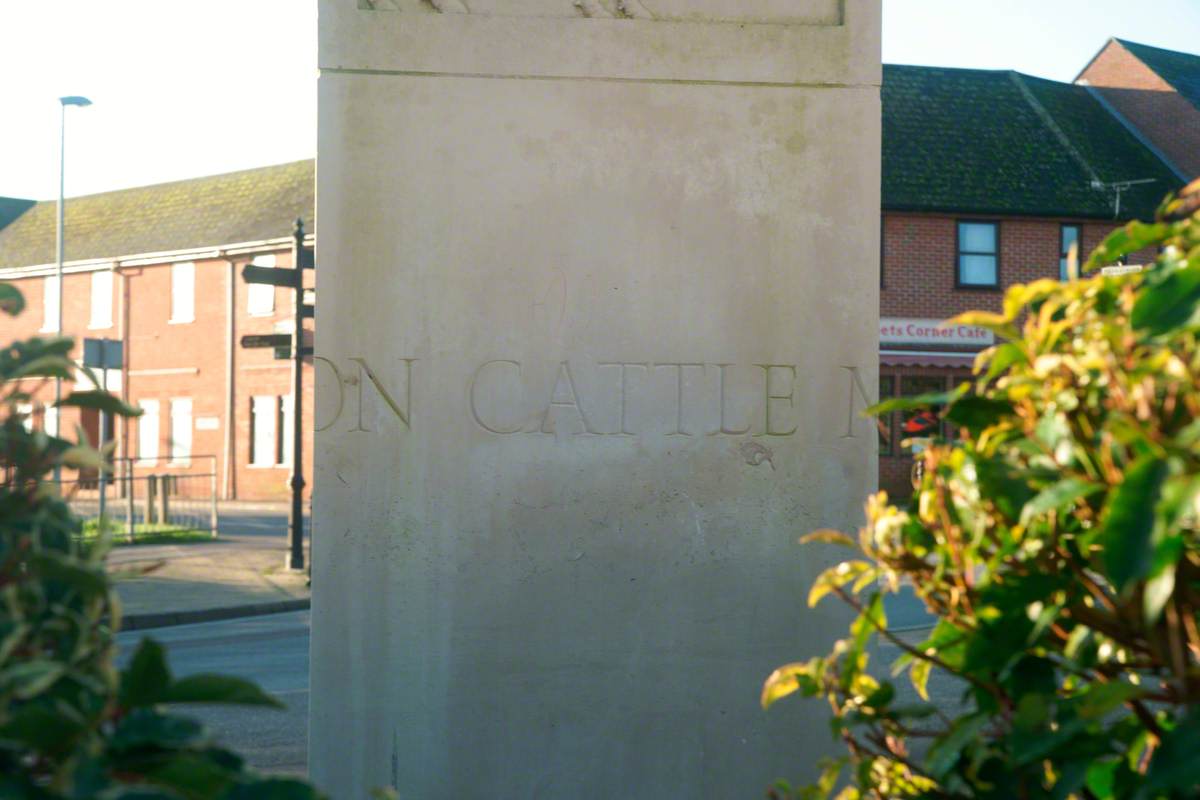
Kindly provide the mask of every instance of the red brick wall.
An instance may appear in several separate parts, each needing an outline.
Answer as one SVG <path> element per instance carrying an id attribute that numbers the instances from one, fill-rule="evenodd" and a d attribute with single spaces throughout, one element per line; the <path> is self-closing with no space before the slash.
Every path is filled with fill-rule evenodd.
<path id="1" fill-rule="evenodd" d="M 1182 170 L 1192 177 L 1200 175 L 1200 111 L 1118 42 L 1112 41 L 1082 73 L 1077 81 L 1097 87 L 1108 102 Z"/>
<path id="2" fill-rule="evenodd" d="M 1079 224 L 1082 230 L 1081 260 L 1120 224 L 1073 219 L 1049 220 L 1042 218 L 986 218 L 999 222 L 999 267 L 1000 289 L 956 289 L 957 254 L 956 235 L 958 221 L 984 218 L 885 212 L 884 217 L 883 288 L 881 292 L 881 316 L 934 318 L 944 319 L 969 310 L 1000 310 L 1004 288 L 1015 283 L 1026 283 L 1041 278 L 1058 278 L 1061 224 Z M 1144 263 L 1154 257 L 1153 251 L 1137 254 L 1134 261 Z"/>
<path id="3" fill-rule="evenodd" d="M 995 289 L 956 289 L 956 233 L 958 220 L 983 219 L 974 217 L 885 212 L 883 218 L 883 283 L 880 313 L 882 317 L 907 317 L 945 319 L 970 310 L 1000 310 L 1004 289 L 1014 284 L 1058 277 L 1061 224 L 1079 224 L 1082 230 L 1081 259 L 1086 259 L 1087 254 L 1121 223 L 1071 219 L 1017 218 L 990 219 L 999 223 L 999 287 Z M 910 474 L 913 459 L 898 446 L 903 436 L 896 432 L 893 452 L 881 455 L 879 464 L 880 486 L 894 498 L 903 499 L 911 494 Z M 881 366 L 880 376 L 893 376 L 898 394 L 903 376 L 942 376 L 950 387 L 971 377 L 967 369 Z M 1130 263 L 1149 263 L 1156 256 L 1152 249 L 1133 255 Z M 884 348 L 945 351 L 963 349 L 938 345 L 919 348 L 912 346 Z"/>
<path id="4" fill-rule="evenodd" d="M 138 465 L 139 473 L 201 474 L 216 466 L 219 492 L 243 499 L 287 499 L 290 467 L 252 467 L 249 463 L 250 398 L 254 395 L 285 396 L 291 394 L 291 361 L 275 361 L 271 350 L 245 350 L 237 343 L 244 334 L 275 333 L 277 324 L 284 323 L 290 333 L 292 316 L 291 291 L 277 288 L 274 315 L 254 318 L 246 312 L 247 288 L 240 276 L 241 265 L 250 257 L 239 257 L 234 275 L 234 326 L 231 332 L 226 309 L 231 276 L 228 262 L 220 260 L 195 261 L 195 314 L 192 323 L 171 323 L 171 265 L 120 268 L 114 280 L 113 326 L 102 330 L 90 330 L 91 273 L 69 274 L 64 277 L 64 331 L 78 341 L 72 357 L 82 357 L 82 337 L 124 338 L 126 345 L 126 376 L 122 394 L 133 406 L 145 400 L 159 400 L 159 456 L 154 464 Z M 42 334 L 44 277 L 13 280 L 26 297 L 27 311 L 18 318 L 0 320 L 0 342 Z M 192 464 L 187 467 L 168 464 L 171 398 L 192 399 Z M 311 490 L 312 412 L 312 368 L 310 359 L 304 374 L 305 479 Z M 225 419 L 228 388 L 227 341 L 233 335 L 234 398 L 232 423 L 235 433 L 227 482 L 225 471 L 225 449 L 229 420 Z M 118 455 L 138 456 L 138 421 L 132 419 L 117 427 Z M 49 383 L 36 393 L 39 406 L 53 402 L 53 386 Z M 68 411 L 63 414 L 63 432 L 71 432 L 80 415 Z M 197 418 L 217 418 L 217 430 L 196 429 Z M 290 252 L 277 253 L 279 267 L 290 266 Z"/>

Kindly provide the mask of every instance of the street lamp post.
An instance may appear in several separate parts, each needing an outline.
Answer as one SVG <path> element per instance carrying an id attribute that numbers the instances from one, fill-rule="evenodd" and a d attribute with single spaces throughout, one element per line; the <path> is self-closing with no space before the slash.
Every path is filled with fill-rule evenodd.
<path id="1" fill-rule="evenodd" d="M 86 107 L 92 104 L 87 97 L 77 96 L 59 97 L 61 109 L 60 130 L 60 155 L 59 190 L 57 208 L 56 261 L 56 276 L 57 332 L 60 337 L 63 333 L 63 275 L 64 253 L 64 203 L 65 181 L 65 114 L 68 106 Z M 59 405 L 62 398 L 62 377 L 55 377 L 55 401 L 56 407 L 54 436 L 59 436 L 61 429 L 61 409 Z M 54 472 L 56 482 L 61 482 L 61 467 L 56 464 Z"/>

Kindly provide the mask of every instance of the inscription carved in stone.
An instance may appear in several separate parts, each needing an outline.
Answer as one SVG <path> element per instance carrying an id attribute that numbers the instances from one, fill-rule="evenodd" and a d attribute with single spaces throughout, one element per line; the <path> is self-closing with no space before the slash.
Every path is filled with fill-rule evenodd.
<path id="1" fill-rule="evenodd" d="M 471 14 L 487 16 L 545 17 L 565 17 L 607 19 L 626 19 L 816 25 L 841 25 L 843 17 L 843 0 L 354 0 L 361 11 L 399 11 L 417 13 Z"/>
<path id="2" fill-rule="evenodd" d="M 795 365 L 760 363 L 745 365 L 704 362 L 564 361 L 530 370 L 518 359 L 491 359 L 480 364 L 467 379 L 466 398 L 471 420 L 479 430 L 498 436 L 547 435 L 558 437 L 636 437 L 640 436 L 789 438 L 795 436 L 801 423 L 802 376 Z M 351 357 L 340 365 L 320 355 L 315 359 L 332 383 L 316 422 L 316 431 L 323 432 L 338 426 L 349 433 L 377 433 L 384 429 L 413 431 L 414 358 L 401 359 L 394 374 L 382 374 L 364 357 Z M 849 385 L 843 438 L 857 438 L 862 410 L 873 403 L 857 366 L 843 366 Z"/>

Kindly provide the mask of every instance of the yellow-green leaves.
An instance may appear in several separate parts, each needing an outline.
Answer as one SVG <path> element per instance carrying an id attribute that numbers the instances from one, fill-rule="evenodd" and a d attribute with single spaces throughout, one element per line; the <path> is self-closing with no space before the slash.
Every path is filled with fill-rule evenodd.
<path id="1" fill-rule="evenodd" d="M 818 680 L 820 672 L 824 667 L 823 659 L 815 658 L 807 662 L 790 664 L 776 669 L 765 682 L 762 689 L 760 701 L 763 708 L 767 709 L 779 700 L 803 689 L 807 689 L 809 694 L 815 693 L 819 684 Z"/>
<path id="2" fill-rule="evenodd" d="M 835 589 L 843 587 L 866 576 L 874 576 L 876 569 L 873 565 L 865 561 L 847 561 L 826 570 L 815 581 L 809 593 L 808 600 L 809 607 L 815 607 L 824 597 Z"/>

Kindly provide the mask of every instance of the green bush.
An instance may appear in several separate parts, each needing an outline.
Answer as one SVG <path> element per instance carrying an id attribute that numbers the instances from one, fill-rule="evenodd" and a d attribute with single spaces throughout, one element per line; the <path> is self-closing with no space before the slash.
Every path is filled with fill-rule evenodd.
<path id="1" fill-rule="evenodd" d="M 827 765 L 818 783 L 794 792 L 782 785 L 775 793 L 806 798 L 1200 798 L 1200 288 L 1200 180 L 1162 207 L 1154 224 L 1133 224 L 1113 234 L 1088 261 L 1090 270 L 1147 247 L 1162 247 L 1155 265 L 1139 274 L 1017 286 L 1008 291 L 1001 314 L 969 314 L 963 320 L 995 330 L 1001 342 L 978 357 L 975 380 L 943 396 L 920 397 L 914 405 L 939 407 L 958 434 L 922 452 L 923 474 L 907 507 L 897 508 L 882 493 L 868 501 L 866 525 L 856 538 L 825 530 L 806 538 L 856 549 L 859 556 L 824 573 L 811 589 L 810 605 L 835 594 L 859 612 L 848 637 L 828 655 L 781 668 L 763 686 L 764 707 L 793 692 L 826 700 L 833 710 L 833 732 L 846 743 L 847 755 Z M 872 640 L 886 640 L 903 652 L 892 675 L 905 670 L 922 698 L 932 671 L 957 688 L 940 703 L 900 704 L 893 684 L 867 671 Z M 888 629 L 882 597 L 909 585 L 937 619 L 926 639 L 913 644 Z M 876 413 L 913 405 L 899 400 L 879 405 Z"/>
<path id="2" fill-rule="evenodd" d="M 49 477 L 56 466 L 95 469 L 106 467 L 101 455 L 87 446 L 26 429 L 19 407 L 31 400 L 43 380 L 75 379 L 69 338 L 16 341 L 0 352 L 0 592 L 0 797 L 39 800 L 93 798 L 143 800 L 272 799 L 315 798 L 319 795 L 303 781 L 262 776 L 248 769 L 239 755 L 220 747 L 197 721 L 167 711 L 176 703 L 227 703 L 278 707 L 277 701 L 246 681 L 217 675 L 171 676 L 162 646 L 144 639 L 127 668 L 119 672 L 114 665 L 119 606 L 104 564 L 106 541 L 83 541 L 81 527 Z M 72 393 L 62 404 L 129 416 L 137 413 L 104 392 Z M 0 284 L 0 310 L 13 316 L 23 309 L 21 294 L 11 285 Z"/>

